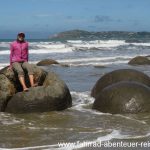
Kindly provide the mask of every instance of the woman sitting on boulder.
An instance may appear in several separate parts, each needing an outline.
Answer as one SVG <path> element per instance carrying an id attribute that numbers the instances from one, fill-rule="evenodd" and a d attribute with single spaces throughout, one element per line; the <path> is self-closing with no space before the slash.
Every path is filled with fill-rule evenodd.
<path id="1" fill-rule="evenodd" d="M 32 87 L 34 87 L 38 85 L 34 83 L 34 81 L 33 70 L 31 66 L 28 62 L 28 42 L 25 41 L 25 34 L 23 33 L 19 33 L 17 36 L 17 40 L 11 43 L 10 46 L 10 65 L 9 69 L 12 69 L 17 72 L 19 80 L 23 88 L 23 91 L 28 91 L 28 89 L 25 82 L 24 71 L 23 69 L 27 70 L 28 73 L 31 86 Z"/>

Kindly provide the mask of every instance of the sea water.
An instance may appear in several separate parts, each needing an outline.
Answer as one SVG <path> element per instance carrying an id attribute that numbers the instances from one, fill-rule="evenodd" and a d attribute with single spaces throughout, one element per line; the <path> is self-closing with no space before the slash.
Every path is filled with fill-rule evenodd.
<path id="1" fill-rule="evenodd" d="M 33 113 L 29 114 L 16 114 L 0 113 L 0 148 L 9 149 L 7 148 L 24 150 L 29 149 L 87 149 L 83 143 L 86 142 L 94 142 L 96 143 L 109 141 L 140 142 L 147 142 L 150 138 L 150 114 L 134 114 L 122 115 L 118 114 L 114 115 L 108 113 L 104 113 L 91 109 L 94 99 L 90 95 L 91 90 L 98 79 L 108 72 L 118 69 L 127 68 L 136 69 L 150 75 L 150 66 L 129 66 L 128 63 L 134 56 L 145 56 L 150 54 L 150 41 L 130 42 L 129 43 L 122 39 L 107 39 L 85 40 L 78 39 L 80 40 L 66 40 L 62 41 L 42 40 L 28 40 L 29 44 L 29 62 L 35 64 L 43 59 L 53 59 L 63 64 L 67 64 L 68 67 L 64 67 L 56 65 L 41 67 L 47 71 L 54 71 L 65 81 L 69 88 L 73 99 L 73 106 L 66 110 L 58 112 Z M 0 69 L 8 65 L 9 65 L 9 56 L 10 52 L 9 47 L 12 40 L 0 40 Z M 59 147 L 58 143 L 62 142 L 70 142 L 74 143 L 74 146 L 67 147 Z M 139 149 L 145 149 L 143 146 Z"/>

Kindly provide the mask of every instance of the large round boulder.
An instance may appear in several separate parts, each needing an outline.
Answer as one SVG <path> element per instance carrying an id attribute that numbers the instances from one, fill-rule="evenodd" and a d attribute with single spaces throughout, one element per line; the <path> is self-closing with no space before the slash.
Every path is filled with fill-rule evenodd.
<path id="1" fill-rule="evenodd" d="M 1 71 L 0 69 L 0 74 L 2 74 L 6 76 L 13 84 L 15 87 L 17 92 L 19 92 L 23 90 L 21 85 L 18 79 L 18 76 L 16 72 L 12 70 L 8 70 L 8 67 L 3 68 Z M 34 74 L 34 80 L 37 84 L 38 82 L 38 85 L 43 85 L 43 83 L 47 75 L 47 72 L 33 64 L 29 64 L 32 66 Z M 26 71 L 27 70 L 23 70 L 25 71 L 25 78 L 27 86 L 28 87 L 30 87 L 30 84 L 28 75 Z"/>
<path id="2" fill-rule="evenodd" d="M 51 59 L 43 59 L 45 60 L 41 60 L 41 61 L 37 63 L 37 66 L 46 66 L 54 64 L 60 64 L 56 61 Z"/>
<path id="3" fill-rule="evenodd" d="M 53 73 L 49 73 L 46 78 L 42 86 L 31 88 L 30 89 L 28 92 L 20 92 L 16 94 L 12 97 L 8 103 L 5 111 L 7 112 L 14 113 L 20 113 L 37 112 L 41 112 L 59 110 L 63 110 L 69 107 L 71 107 L 72 103 L 71 96 L 68 88 L 65 83 L 61 80 L 59 79 L 57 75 Z"/>
<path id="4" fill-rule="evenodd" d="M 16 92 L 16 90 L 13 84 L 12 83 L 5 75 L 1 74 L 0 75 L 0 111 L 4 111 L 8 101 Z"/>
<path id="5" fill-rule="evenodd" d="M 101 92 L 101 90 L 110 85 L 121 81 L 134 81 L 142 83 L 148 86 L 150 86 L 150 77 L 143 73 L 139 71 L 131 69 L 119 69 L 121 70 L 116 70 L 106 74 L 99 79 L 96 83 L 92 90 L 91 94 L 94 98 L 95 97 Z"/>
<path id="6" fill-rule="evenodd" d="M 112 85 L 108 86 L 105 88 L 96 96 L 95 101 L 93 105 L 93 109 L 95 109 L 105 113 L 110 113 L 114 114 L 119 113 L 133 113 L 146 112 L 150 112 L 150 88 L 147 86 L 143 84 L 136 82 L 123 81 Z"/>
<path id="7" fill-rule="evenodd" d="M 66 84 L 54 73 L 47 72 L 40 68 L 35 65 L 33 65 L 34 74 L 35 82 L 37 82 L 39 86 L 37 87 L 31 88 L 30 87 L 28 92 L 22 92 L 22 88 L 18 80 L 17 74 L 13 71 L 11 70 L 7 70 L 7 68 L 2 69 L 0 72 L 0 76 L 2 76 L 9 84 L 5 84 L 5 91 L 6 89 L 5 94 L 1 88 L 0 90 L 0 94 L 2 95 L 3 94 L 4 99 L 1 100 L 3 108 L 4 111 L 12 113 L 20 113 L 37 112 L 41 112 L 57 110 L 63 110 L 69 107 L 71 107 L 72 103 L 72 99 L 70 93 L 70 92 Z M 27 73 L 25 70 L 25 77 L 28 88 L 30 85 Z M 1 82 L 5 80 L 3 79 L 2 81 L 0 77 L 0 86 L 4 84 L 4 83 Z M 9 96 L 5 97 L 4 97 L 8 91 Z"/>
<path id="8" fill-rule="evenodd" d="M 142 56 L 138 56 L 130 60 L 128 64 L 133 65 L 150 65 L 150 59 L 148 57 Z"/>

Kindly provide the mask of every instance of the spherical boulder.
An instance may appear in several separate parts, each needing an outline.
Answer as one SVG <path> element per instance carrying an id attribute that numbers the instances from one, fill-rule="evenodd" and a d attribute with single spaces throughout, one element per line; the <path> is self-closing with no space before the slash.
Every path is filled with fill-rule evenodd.
<path id="1" fill-rule="evenodd" d="M 130 65 L 150 65 L 150 59 L 147 58 L 149 57 L 142 56 L 138 56 L 132 59 L 127 63 Z"/>
<path id="2" fill-rule="evenodd" d="M 96 83 L 92 90 L 91 94 L 94 98 L 95 97 L 101 92 L 101 90 L 110 85 L 121 81 L 134 81 L 145 84 L 145 85 L 150 86 L 150 77 L 147 75 L 139 71 L 131 69 L 118 69 L 120 70 L 116 70 L 106 74 L 99 79 Z"/>
<path id="3" fill-rule="evenodd" d="M 37 112 L 41 112 L 57 110 L 63 110 L 69 107 L 71 107 L 72 103 L 72 99 L 68 88 L 64 81 L 61 80 L 55 73 L 49 72 L 49 73 L 42 69 L 36 66 L 31 64 L 33 68 L 35 82 L 39 84 L 38 85 L 37 87 L 30 88 L 30 85 L 28 76 L 26 70 L 24 70 L 25 72 L 25 79 L 26 83 L 29 88 L 29 92 L 24 92 L 22 91 L 22 87 L 18 79 L 18 76 L 15 71 L 6 69 L 9 67 L 3 68 L 5 69 L 0 70 L 0 97 L 1 95 L 0 102 L 0 111 L 4 111 L 12 113 L 24 113 Z"/>
<path id="4" fill-rule="evenodd" d="M 95 101 L 93 105 L 93 109 L 95 109 L 105 113 L 119 114 L 124 113 L 135 113 L 146 112 L 150 112 L 150 88 L 147 86 L 141 83 L 136 82 L 122 81 L 123 82 L 119 82 L 106 87 L 96 96 Z"/>
<path id="5" fill-rule="evenodd" d="M 10 99 L 8 103 L 5 111 L 11 113 L 22 113 L 41 112 L 63 110 L 69 107 L 71 107 L 72 103 L 72 101 L 70 93 L 68 88 L 64 82 L 54 73 L 48 73 L 48 74 L 42 86 L 34 87 L 35 88 L 30 88 L 28 92 L 20 92 L 16 94 Z"/>
<path id="6" fill-rule="evenodd" d="M 37 63 L 37 66 L 46 66 L 54 64 L 60 64 L 56 61 L 51 59 L 43 59 L 45 60 L 41 60 L 41 61 Z"/>
<path id="7" fill-rule="evenodd" d="M 16 93 L 16 90 L 14 86 L 10 80 L 8 80 L 8 79 L 5 75 L 1 74 L 0 75 L 0 111 L 4 111 L 8 101 L 10 98 L 11 97 Z"/>
<path id="8" fill-rule="evenodd" d="M 8 70 L 8 67 L 6 67 L 0 70 L 0 74 L 1 74 L 5 75 L 8 79 L 9 80 L 12 82 L 15 87 L 17 92 L 21 92 L 22 91 L 22 87 L 18 79 L 18 76 L 16 72 L 12 70 Z M 29 64 L 32 66 L 34 74 L 34 79 L 35 83 L 38 83 L 38 85 L 43 85 L 43 83 L 47 75 L 47 72 L 33 64 Z M 25 78 L 27 86 L 28 87 L 30 87 L 30 84 L 28 75 L 26 71 L 27 70 L 23 70 L 25 71 Z"/>

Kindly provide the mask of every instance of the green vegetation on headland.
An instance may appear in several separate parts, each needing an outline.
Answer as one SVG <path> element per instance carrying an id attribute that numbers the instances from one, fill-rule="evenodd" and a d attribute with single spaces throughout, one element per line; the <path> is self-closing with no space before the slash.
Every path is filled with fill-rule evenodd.
<path id="1" fill-rule="evenodd" d="M 64 40 L 76 39 L 74 40 L 79 39 L 105 39 L 103 40 L 108 39 L 123 39 L 130 40 L 127 42 L 136 42 L 136 39 L 150 39 L 150 32 L 135 32 L 119 31 L 110 31 L 94 32 L 90 32 L 82 30 L 69 30 L 71 31 L 67 31 L 56 34 L 50 37 L 50 39 L 55 39 L 53 40 L 57 39 Z M 132 40 L 134 41 L 129 41 Z"/>

